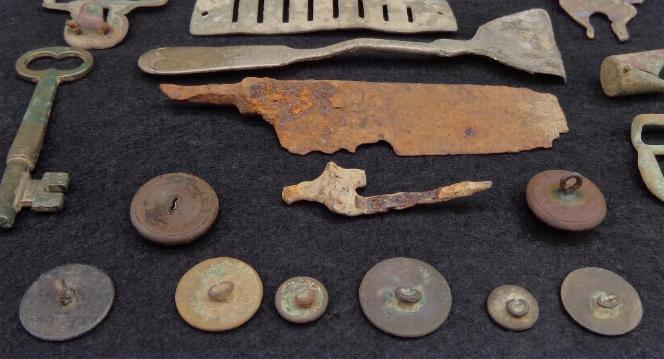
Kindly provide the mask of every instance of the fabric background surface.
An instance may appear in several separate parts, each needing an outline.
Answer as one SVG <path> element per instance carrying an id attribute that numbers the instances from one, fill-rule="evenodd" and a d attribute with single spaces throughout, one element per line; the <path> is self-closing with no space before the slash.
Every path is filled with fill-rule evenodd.
<path id="1" fill-rule="evenodd" d="M 662 203 L 649 193 L 639 175 L 629 132 L 632 119 L 642 113 L 664 113 L 664 94 L 612 99 L 604 96 L 598 80 L 600 62 L 608 55 L 664 48 L 664 0 L 647 0 L 629 26 L 631 40 L 619 44 L 603 16 L 592 17 L 598 34 L 594 42 L 553 0 L 449 0 L 459 23 L 458 33 L 404 36 L 352 31 L 283 36 L 192 37 L 187 30 L 194 1 L 173 0 L 163 8 L 136 10 L 129 15 L 130 33 L 117 48 L 93 51 L 97 67 L 87 78 L 60 86 L 35 178 L 45 171 L 66 171 L 73 177 L 63 212 L 47 215 L 21 211 L 13 230 L 0 233 L 0 357 L 168 356 L 377 357 L 661 357 L 664 346 L 664 257 Z M 378 82 L 461 83 L 517 86 L 556 94 L 568 118 L 570 132 L 556 141 L 553 149 L 492 156 L 398 157 L 385 143 L 361 146 L 356 153 L 294 155 L 281 148 L 272 127 L 258 118 L 241 116 L 236 109 L 179 104 L 168 100 L 158 89 L 159 82 L 185 84 L 234 83 L 246 76 L 266 76 L 281 79 L 333 79 Z M 400 55 L 356 54 L 273 70 L 168 78 L 145 75 L 137 67 L 137 58 L 147 50 L 164 46 L 252 44 L 285 44 L 295 47 L 316 47 L 359 36 L 430 41 L 440 37 L 469 39 L 480 25 L 495 18 L 538 6 L 549 11 L 569 78 L 567 84 L 554 77 L 530 75 L 476 56 L 447 59 Z M 447 322 L 429 337 L 413 340 L 397 339 L 374 328 L 362 314 L 356 292 L 366 271 L 379 261 L 396 256 L 414 257 L 432 264 L 448 279 L 455 300 Z M 95 265 L 113 277 L 117 296 L 107 320 L 86 336 L 64 343 L 49 343 L 33 338 L 19 325 L 18 308 L 21 296 L 38 276 L 56 266 L 76 262 Z M 476 196 L 445 204 L 361 218 L 345 218 L 329 212 L 324 206 L 309 202 L 286 206 L 279 197 L 283 186 L 318 177 L 330 159 L 344 167 L 366 169 L 368 180 L 367 194 L 428 189 L 463 180 L 493 180 L 495 188 Z M 180 277 L 194 264 L 216 256 L 233 256 L 254 266 L 263 279 L 265 294 L 259 313 L 243 327 L 226 333 L 207 333 L 191 328 L 177 315 L 173 296 Z M 138 187 L 157 175 L 177 171 L 189 172 L 204 178 L 220 194 L 220 217 L 207 235 L 185 247 L 163 248 L 142 239 L 129 222 L 129 204 Z M 0 5 L 0 149 L 5 156 L 35 87 L 17 76 L 13 64 L 26 51 L 48 46 L 65 45 L 61 30 L 69 14 L 42 9 L 38 0 L 1 0 Z M 614 338 L 598 337 L 575 324 L 563 309 L 559 296 L 560 284 L 569 271 L 586 266 L 604 267 L 624 277 L 639 291 L 645 309 L 641 325 L 628 335 Z M 575 169 L 595 182 L 605 193 L 609 210 L 605 223 L 593 231 L 576 235 L 550 229 L 532 215 L 525 204 L 525 185 L 534 174 L 547 169 Z M 327 286 L 331 300 L 326 314 L 312 325 L 292 325 L 278 317 L 272 298 L 281 281 L 296 275 L 315 276 Z M 540 300 L 540 320 L 533 329 L 522 333 L 507 332 L 494 324 L 487 314 L 485 300 L 492 289 L 503 284 L 518 284 L 528 289 Z M 647 139 L 664 144 L 664 131 L 652 131 Z"/>

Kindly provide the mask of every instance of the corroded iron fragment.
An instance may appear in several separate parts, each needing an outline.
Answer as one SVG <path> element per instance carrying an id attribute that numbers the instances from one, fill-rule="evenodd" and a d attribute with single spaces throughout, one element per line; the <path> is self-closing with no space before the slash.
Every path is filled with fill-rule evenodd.
<path id="1" fill-rule="evenodd" d="M 323 0 L 303 1 L 263 0 L 245 0 L 239 1 L 236 12 L 234 8 L 237 1 L 227 0 L 197 0 L 191 20 L 190 31 L 191 35 L 262 34 L 298 33 L 329 30 L 352 29 L 365 29 L 401 33 L 409 33 L 439 31 L 457 31 L 456 20 L 447 0 L 403 0 L 387 2 L 383 0 Z"/>
<path id="2" fill-rule="evenodd" d="M 86 49 L 104 49 L 113 47 L 123 40 L 128 33 L 129 23 L 126 15 L 137 7 L 158 7 L 166 4 L 168 0 L 75 0 L 67 2 L 59 2 L 55 0 L 43 0 L 42 7 L 54 10 L 66 11 L 71 14 L 72 20 L 67 21 L 64 32 L 65 41 L 71 46 Z"/>
<path id="3" fill-rule="evenodd" d="M 589 18 L 596 13 L 603 13 L 612 21 L 611 26 L 618 39 L 623 42 L 629 40 L 629 34 L 627 28 L 627 23 L 637 15 L 637 9 L 631 4 L 642 4 L 645 0 L 560 0 L 561 7 L 578 23 L 585 27 L 587 31 L 587 37 L 591 39 L 595 38 L 595 32 Z"/>
<path id="4" fill-rule="evenodd" d="M 650 145 L 643 142 L 642 135 L 644 126 L 659 126 L 664 128 L 664 114 L 645 114 L 636 117 L 632 123 L 631 132 L 631 138 L 633 145 L 638 153 L 638 165 L 643 180 L 650 191 L 660 200 L 664 202 L 664 175 L 656 157 L 659 156 L 664 156 L 664 145 Z"/>
<path id="5" fill-rule="evenodd" d="M 601 66 L 601 81 L 604 92 L 608 96 L 613 97 L 662 92 L 664 92 L 664 80 L 658 76 L 664 67 L 664 49 L 655 50 L 636 53 L 617 55 L 607 57 L 603 62 Z"/>
<path id="6" fill-rule="evenodd" d="M 539 317 L 539 306 L 535 297 L 527 290 L 519 286 L 511 285 L 503 285 L 493 290 L 487 300 L 487 309 L 492 319 L 501 326 L 507 329 L 515 331 L 521 331 L 529 329 L 536 323 Z"/>
<path id="7" fill-rule="evenodd" d="M 526 89 L 497 86 L 420 84 L 304 80 L 281 81 L 265 78 L 247 78 L 238 84 L 193 86 L 161 85 L 162 91 L 172 99 L 189 102 L 237 106 L 242 114 L 259 114 L 275 128 L 282 146 L 292 153 L 304 155 L 313 151 L 332 153 L 344 149 L 354 153 L 359 145 L 387 141 L 397 154 L 402 156 L 511 153 L 538 148 L 550 148 L 554 139 L 568 131 L 566 119 L 556 97 Z"/>
<path id="8" fill-rule="evenodd" d="M 365 171 L 358 169 L 345 169 L 330 161 L 324 171 L 317 179 L 290 186 L 283 188 L 282 199 L 288 204 L 300 201 L 314 201 L 325 205 L 333 212 L 348 216 L 355 216 L 386 212 L 392 209 L 400 210 L 423 204 L 435 204 L 473 195 L 491 188 L 493 182 L 463 182 L 425 192 L 417 192 L 399 193 L 367 197 L 361 196 L 356 192 L 357 188 L 365 187 L 367 183 Z"/>
<path id="9" fill-rule="evenodd" d="M 533 9 L 496 19 L 481 26 L 474 37 L 468 40 L 441 39 L 429 43 L 379 39 L 353 39 L 325 47 L 310 49 L 297 49 L 281 45 L 271 46 L 262 45 L 256 46 L 200 47 L 183 47 L 161 48 L 149 51 L 139 58 L 139 66 L 143 71 L 151 74 L 172 75 L 281 67 L 294 63 L 324 59 L 354 51 L 369 50 L 392 53 L 428 55 L 446 57 L 451 57 L 470 54 L 488 57 L 507 65 L 531 73 L 538 73 L 566 77 L 564 65 L 556 43 L 550 18 L 544 9 Z"/>
<path id="10" fill-rule="evenodd" d="M 29 333 L 38 338 L 50 341 L 63 341 L 78 337 L 92 330 L 102 322 L 109 312 L 114 301 L 115 293 L 112 281 L 107 274 L 92 266 L 80 264 L 69 264 L 57 267 L 42 275 L 34 282 L 26 292 L 20 302 L 19 317 L 22 325 Z"/>
<path id="11" fill-rule="evenodd" d="M 642 318 L 643 310 L 640 298 L 636 290 L 624 279 L 615 273 L 605 269 L 593 267 L 588 267 L 575 270 L 567 275 L 562 284 L 560 293 L 562 302 L 565 309 L 576 322 L 587 329 L 598 334 L 609 336 L 623 335 L 637 327 Z"/>

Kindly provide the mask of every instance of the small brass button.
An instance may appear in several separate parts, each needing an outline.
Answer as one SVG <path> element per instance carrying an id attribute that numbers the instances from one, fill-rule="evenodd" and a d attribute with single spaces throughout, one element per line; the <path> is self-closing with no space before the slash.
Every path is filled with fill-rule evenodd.
<path id="1" fill-rule="evenodd" d="M 178 245 L 188 243 L 198 238 L 209 230 L 215 221 L 219 211 L 219 201 L 217 195 L 210 185 L 198 177 L 184 173 L 170 173 L 153 178 L 141 187 L 135 195 L 131 204 L 131 221 L 138 232 L 144 237 L 152 241 L 166 245 Z"/>
<path id="2" fill-rule="evenodd" d="M 380 329 L 390 334 L 401 337 L 420 337 L 431 333 L 440 327 L 449 315 L 452 302 L 451 291 L 445 279 L 435 268 L 424 262 L 409 258 L 391 258 L 377 264 L 367 272 L 361 283 L 359 291 L 359 299 L 363 312 L 371 323 Z"/>
<path id="3" fill-rule="evenodd" d="M 177 286 L 175 296 L 176 307 L 180 315 L 187 323 L 196 328 L 207 331 L 224 331 L 236 328 L 247 322 L 258 310 L 261 304 L 263 293 L 263 288 L 261 280 L 258 274 L 250 265 L 237 259 L 226 257 L 219 257 L 204 261 L 196 265 L 184 274 Z"/>
<path id="4" fill-rule="evenodd" d="M 326 310 L 328 303 L 328 294 L 326 288 L 318 280 L 308 277 L 295 277 L 289 279 L 280 285 L 275 296 L 275 306 L 279 314 L 285 319 L 291 322 L 298 323 L 308 323 L 317 320 Z"/>
<path id="5" fill-rule="evenodd" d="M 526 196 L 529 207 L 538 218 L 549 225 L 558 229 L 570 231 L 580 231 L 589 230 L 598 226 L 605 218 L 607 211 L 605 198 L 597 186 L 587 178 L 577 173 L 561 170 L 548 170 L 534 176 L 527 185 Z"/>
<path id="6" fill-rule="evenodd" d="M 22 325 L 29 333 L 38 338 L 50 341 L 62 341 L 78 337 L 90 331 L 102 322 L 109 312 L 114 300 L 115 293 L 112 281 L 105 273 L 94 267 L 81 264 L 69 264 L 57 267 L 42 275 L 31 285 L 22 298 L 19 309 L 19 317 Z"/>
<path id="7" fill-rule="evenodd" d="M 539 315 L 539 308 L 538 303 L 534 296 L 528 291 L 521 287 L 513 285 L 504 285 L 494 289 L 490 294 L 487 300 L 487 307 L 489 314 L 494 321 L 501 326 L 507 329 L 517 331 L 522 331 L 530 328 L 537 322 Z"/>
<path id="8" fill-rule="evenodd" d="M 640 323 L 643 312 L 641 300 L 635 289 L 619 275 L 605 269 L 593 267 L 588 267 L 575 270 L 567 275 L 561 286 L 561 298 L 564 308 L 573 319 L 582 326 L 589 330 L 602 335 L 615 336 L 624 334 L 634 329 Z"/>

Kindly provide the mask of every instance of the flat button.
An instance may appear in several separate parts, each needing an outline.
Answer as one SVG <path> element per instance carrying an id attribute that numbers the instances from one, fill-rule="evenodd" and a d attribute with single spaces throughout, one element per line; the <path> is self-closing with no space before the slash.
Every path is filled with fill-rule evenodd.
<path id="1" fill-rule="evenodd" d="M 257 311 L 261 304 L 263 293 L 263 288 L 261 280 L 258 274 L 250 265 L 237 259 L 226 257 L 220 257 L 204 261 L 196 265 L 186 272 L 178 284 L 175 295 L 176 306 L 180 315 L 187 323 L 196 328 L 207 331 L 224 331 L 236 328 L 247 322 Z"/>
<path id="2" fill-rule="evenodd" d="M 102 322 L 109 312 L 114 300 L 115 293 L 112 281 L 105 273 L 94 267 L 81 264 L 69 264 L 57 267 L 42 275 L 31 285 L 22 298 L 19 309 L 19 317 L 22 325 L 29 333 L 38 338 L 50 341 L 62 341 L 78 337 L 90 331 Z"/>
<path id="3" fill-rule="evenodd" d="M 378 328 L 390 334 L 401 337 L 420 337 L 431 333 L 441 326 L 449 315 L 452 302 L 451 291 L 445 279 L 435 268 L 424 262 L 409 258 L 391 258 L 377 264 L 368 271 L 362 281 L 359 290 L 359 298 L 362 309 L 369 321 Z"/>
<path id="4" fill-rule="evenodd" d="M 170 173 L 153 178 L 141 187 L 135 195 L 131 204 L 131 220 L 134 226 L 142 236 L 152 241 L 166 245 L 178 245 L 188 243 L 198 238 L 209 230 L 216 219 L 219 211 L 219 201 L 215 192 L 210 185 L 198 177 L 184 173 Z"/>
<path id="5" fill-rule="evenodd" d="M 613 272 L 600 268 L 588 267 L 575 270 L 566 276 L 561 286 L 561 298 L 564 308 L 573 319 L 582 326 L 595 333 L 608 336 L 615 336 L 624 334 L 634 329 L 640 323 L 643 312 L 641 300 L 635 289 L 621 277 Z"/>
<path id="6" fill-rule="evenodd" d="M 570 231 L 580 231 L 589 230 L 598 226 L 605 218 L 607 211 L 606 201 L 602 193 L 596 185 L 585 177 L 577 173 L 563 170 L 548 170 L 534 176 L 527 185 L 526 196 L 529 207 L 538 218 L 549 225 L 558 229 Z"/>
<path id="7" fill-rule="evenodd" d="M 490 294 L 487 300 L 487 307 L 489 314 L 494 321 L 501 326 L 507 329 L 517 331 L 522 331 L 530 328 L 537 322 L 539 315 L 539 308 L 538 303 L 534 296 L 528 291 L 521 287 L 513 285 L 504 285 L 494 289 Z"/>
<path id="8" fill-rule="evenodd" d="M 291 322 L 298 323 L 307 323 L 317 320 L 326 310 L 328 303 L 328 294 L 326 288 L 318 280 L 308 277 L 295 277 L 289 279 L 282 284 L 278 289 L 275 296 L 275 305 L 278 312 L 283 318 Z"/>

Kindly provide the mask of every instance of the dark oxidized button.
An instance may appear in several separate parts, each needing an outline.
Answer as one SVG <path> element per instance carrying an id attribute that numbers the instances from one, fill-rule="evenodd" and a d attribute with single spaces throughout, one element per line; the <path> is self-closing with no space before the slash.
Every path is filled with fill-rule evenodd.
<path id="1" fill-rule="evenodd" d="M 20 303 L 19 316 L 22 325 L 29 333 L 38 338 L 50 341 L 62 341 L 78 337 L 90 331 L 103 321 L 109 312 L 114 300 L 114 288 L 111 280 L 105 273 L 94 267 L 80 264 L 70 264 L 57 267 L 39 277 L 25 293 Z"/>
<path id="2" fill-rule="evenodd" d="M 487 300 L 487 306 L 489 314 L 496 323 L 505 328 L 516 331 L 522 331 L 530 328 L 537 322 L 539 315 L 539 307 L 536 298 L 528 291 L 521 287 L 513 285 L 504 285 L 494 289 L 490 294 Z"/>
<path id="3" fill-rule="evenodd" d="M 449 315 L 452 302 L 451 291 L 444 277 L 434 268 L 428 264 L 418 260 L 409 258 L 393 258 L 381 262 L 377 264 L 367 272 L 361 283 L 359 291 L 359 299 L 363 312 L 371 323 L 380 329 L 392 335 L 403 337 L 420 337 L 431 333 L 441 326 Z"/>
<path id="4" fill-rule="evenodd" d="M 561 170 L 551 170 L 542 172 L 534 176 L 528 184 L 526 193 L 528 205 L 536 216 L 541 220 L 550 225 L 561 230 L 576 231 L 589 230 L 599 225 L 605 218 L 607 211 L 605 198 L 597 186 L 585 177 L 577 173 Z"/>
<path id="5" fill-rule="evenodd" d="M 246 323 L 257 311 L 261 304 L 263 293 L 263 288 L 261 280 L 258 274 L 250 265 L 237 259 L 226 257 L 208 259 L 196 265 L 186 272 L 178 284 L 175 295 L 176 306 L 180 315 L 187 323 L 196 328 L 208 331 L 223 331 L 233 329 Z"/>
<path id="6" fill-rule="evenodd" d="M 320 282 L 313 278 L 307 277 L 294 277 L 284 282 L 278 289 L 275 296 L 275 305 L 278 312 L 283 318 L 291 322 L 298 323 L 307 323 L 317 320 L 326 310 L 328 303 L 328 294 L 326 289 Z"/>
<path id="7" fill-rule="evenodd" d="M 152 241 L 167 245 L 176 245 L 188 243 L 196 239 L 208 231 L 216 219 L 219 211 L 219 201 L 215 192 L 206 182 L 195 176 L 184 173 L 170 173 L 153 178 L 141 187 L 135 195 L 131 204 L 131 220 L 134 226 L 142 236 Z"/>
<path id="8" fill-rule="evenodd" d="M 564 308 L 575 321 L 589 330 L 602 335 L 615 336 L 624 334 L 632 330 L 640 323 L 643 312 L 640 297 L 634 288 L 620 276 L 608 270 L 594 267 L 588 267 L 575 270 L 566 276 L 561 287 L 561 298 Z"/>

